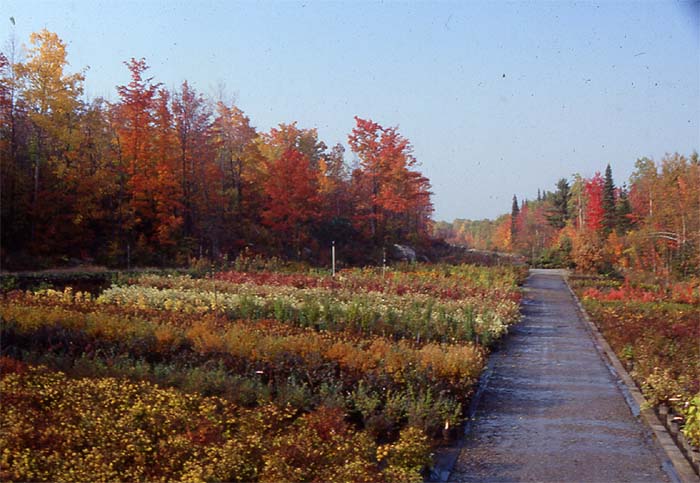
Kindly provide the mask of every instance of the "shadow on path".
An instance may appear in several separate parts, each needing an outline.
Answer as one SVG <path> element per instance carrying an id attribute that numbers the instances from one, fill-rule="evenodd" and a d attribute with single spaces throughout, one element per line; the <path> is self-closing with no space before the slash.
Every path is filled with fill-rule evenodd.
<path id="1" fill-rule="evenodd" d="M 522 307 L 524 318 L 511 332 L 500 349 L 492 354 L 492 372 L 477 408 L 476 414 L 449 480 L 455 482 L 558 481 L 610 482 L 669 481 L 643 424 L 633 417 L 615 380 L 598 353 L 559 271 L 533 270 L 525 285 L 525 294 Z"/>

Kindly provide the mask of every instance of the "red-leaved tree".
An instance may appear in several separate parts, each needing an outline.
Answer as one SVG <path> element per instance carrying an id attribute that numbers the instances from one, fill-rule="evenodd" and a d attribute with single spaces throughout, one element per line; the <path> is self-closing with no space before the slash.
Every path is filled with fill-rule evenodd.
<path id="1" fill-rule="evenodd" d="M 602 229 L 605 212 L 603 206 L 604 179 L 598 171 L 591 179 L 586 180 L 585 185 L 585 192 L 587 201 L 586 205 L 585 224 L 588 229 L 598 232 Z"/>
<path id="2" fill-rule="evenodd" d="M 429 181 L 420 172 L 412 169 L 416 164 L 409 141 L 401 135 L 396 127 L 385 128 L 372 121 L 355 117 L 356 125 L 348 139 L 352 150 L 359 158 L 361 167 L 353 172 L 352 180 L 356 206 L 354 221 L 358 229 L 374 241 L 375 246 L 385 245 L 392 242 L 407 240 L 417 241 L 427 234 L 432 207 Z"/>
<path id="3" fill-rule="evenodd" d="M 278 243 L 285 249 L 294 248 L 297 256 L 301 256 L 301 248 L 304 243 L 310 240 L 310 233 L 311 225 L 319 218 L 320 210 L 320 200 L 316 175 L 311 168 L 309 158 L 295 149 L 288 149 L 277 159 L 268 164 L 268 176 L 264 186 L 264 190 L 267 197 L 266 205 L 262 215 L 263 223 L 271 229 Z"/>

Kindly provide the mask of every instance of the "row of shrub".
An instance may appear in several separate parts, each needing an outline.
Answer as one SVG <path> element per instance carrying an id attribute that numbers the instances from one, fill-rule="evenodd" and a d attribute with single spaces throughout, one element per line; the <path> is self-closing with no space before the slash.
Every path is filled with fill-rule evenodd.
<path id="1" fill-rule="evenodd" d="M 249 391 L 240 391 L 240 402 L 256 402 L 262 396 L 273 396 L 289 403 L 289 392 L 297 394 L 294 404 L 301 409 L 321 404 L 340 404 L 364 422 L 381 420 L 388 434 L 395 433 L 404 421 L 417 422 L 428 434 L 439 435 L 446 420 L 454 427 L 459 423 L 461 403 L 466 401 L 484 363 L 486 350 L 474 344 L 417 344 L 406 340 L 395 341 L 377 336 L 358 338 L 346 333 L 332 333 L 300 328 L 292 329 L 274 320 L 256 321 L 233 321 L 211 314 L 195 319 L 171 319 L 169 313 L 142 314 L 138 315 L 119 313 L 119 308 L 110 312 L 77 310 L 68 306 L 53 306 L 33 300 L 31 296 L 13 295 L 11 304 L 0 308 L 0 314 L 4 321 L 2 334 L 5 352 L 28 358 L 28 352 L 78 360 L 83 365 L 89 360 L 98 365 L 125 359 L 153 366 L 148 372 L 163 372 L 162 365 L 183 368 L 194 365 L 215 367 L 226 374 L 217 390 L 219 394 L 227 394 L 226 385 L 255 387 L 259 381 L 265 390 L 252 399 Z M 204 378 L 198 392 L 211 391 L 210 382 Z M 364 410 L 369 399 L 372 407 Z"/>
<path id="2" fill-rule="evenodd" d="M 81 480 L 91 471 L 91 480 L 318 481 L 419 481 L 433 446 L 456 434 L 474 386 L 484 366 L 489 344 L 518 319 L 520 269 L 503 267 L 483 268 L 420 265 L 392 270 L 349 270 L 333 278 L 318 272 L 229 272 L 198 278 L 176 274 L 129 274 L 99 295 L 67 288 L 4 293 L 0 306 L 3 378 L 2 407 L 13 414 L 3 422 L 0 444 L 3 480 Z M 172 437 L 160 433 L 159 427 L 172 429 Z M 148 407 L 135 415 L 127 411 Z"/>
<path id="3" fill-rule="evenodd" d="M 183 393 L 174 389 L 161 388 L 147 382 L 135 382 L 112 378 L 72 378 L 44 367 L 30 368 L 4 357 L 0 362 L 3 372 L 0 388 L 3 398 L 3 416 L 0 420 L 0 480 L 5 481 L 267 481 L 421 481 L 419 471 L 428 462 L 429 440 L 419 429 L 405 428 L 394 443 L 379 446 L 365 433 L 356 431 L 345 421 L 342 409 L 322 407 L 302 413 L 293 408 L 266 404 L 248 410 L 223 399 Z"/>

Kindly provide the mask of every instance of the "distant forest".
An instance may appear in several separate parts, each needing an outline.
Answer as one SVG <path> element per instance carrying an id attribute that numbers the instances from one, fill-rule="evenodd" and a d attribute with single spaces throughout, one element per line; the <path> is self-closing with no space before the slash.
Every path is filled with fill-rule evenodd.
<path id="1" fill-rule="evenodd" d="M 435 235 L 455 244 L 477 249 L 519 252 L 537 265 L 574 267 L 584 271 L 613 271 L 642 270 L 666 277 L 686 277 L 700 274 L 700 162 L 696 151 L 689 156 L 677 154 L 666 155 L 659 163 L 647 158 L 639 159 L 628 182 L 618 186 L 614 181 L 611 166 L 589 178 L 574 175 L 572 180 L 560 179 L 553 191 L 541 190 L 533 200 L 519 200 L 514 196 L 510 212 L 494 220 L 456 220 L 452 223 L 439 222 L 434 225 Z"/>

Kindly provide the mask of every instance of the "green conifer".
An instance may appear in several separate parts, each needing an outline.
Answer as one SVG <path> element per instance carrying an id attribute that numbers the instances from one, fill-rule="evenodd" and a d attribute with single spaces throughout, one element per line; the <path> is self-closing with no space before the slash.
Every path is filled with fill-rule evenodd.
<path id="1" fill-rule="evenodd" d="M 616 203 L 615 188 L 610 164 L 608 164 L 605 171 L 602 206 L 603 210 L 603 230 L 606 235 L 618 226 L 618 218 L 616 210 Z"/>
<path id="2" fill-rule="evenodd" d="M 511 214 L 511 241 L 515 241 L 516 237 L 517 227 L 517 219 L 520 213 L 520 209 L 518 203 L 516 195 L 513 195 L 512 209 Z"/>
<path id="3" fill-rule="evenodd" d="M 558 229 L 564 228 L 569 217 L 568 208 L 570 193 L 570 187 L 566 179 L 562 178 L 557 183 L 557 191 L 556 191 L 547 197 L 552 200 L 552 207 L 546 216 L 550 225 Z"/>

